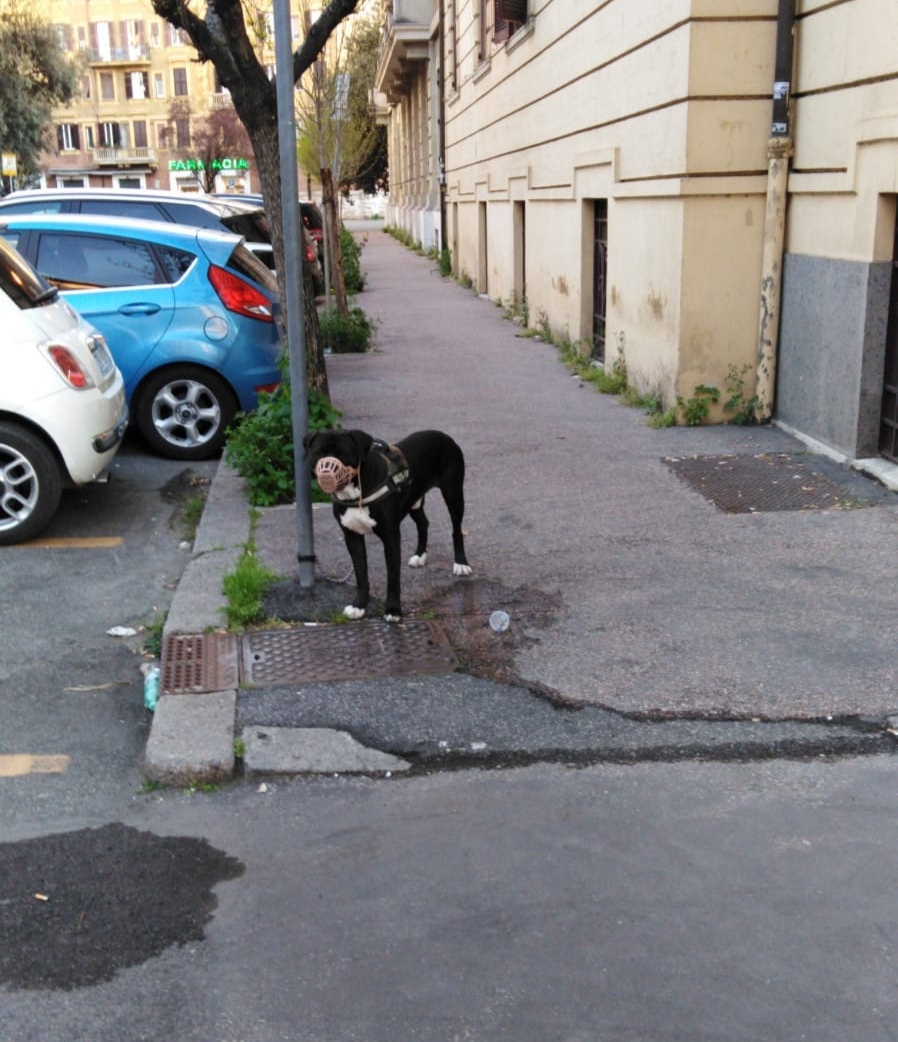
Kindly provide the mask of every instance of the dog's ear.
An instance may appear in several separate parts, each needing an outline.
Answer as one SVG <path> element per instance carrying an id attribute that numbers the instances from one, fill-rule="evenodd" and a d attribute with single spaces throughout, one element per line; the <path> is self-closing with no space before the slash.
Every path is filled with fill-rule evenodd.
<path id="1" fill-rule="evenodd" d="M 314 431 L 306 434 L 303 439 L 302 442 L 305 452 L 303 458 L 304 459 L 308 458 L 311 449 L 316 438 L 320 437 L 321 431 Z"/>
<path id="2" fill-rule="evenodd" d="M 370 450 L 374 440 L 370 434 L 360 430 L 353 430 L 346 432 L 350 435 L 359 455 L 359 460 L 363 460 L 367 455 Z"/>

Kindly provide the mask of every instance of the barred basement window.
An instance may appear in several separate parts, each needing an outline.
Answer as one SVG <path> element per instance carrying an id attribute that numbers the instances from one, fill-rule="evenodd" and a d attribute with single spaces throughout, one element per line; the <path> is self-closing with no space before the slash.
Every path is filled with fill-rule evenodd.
<path id="1" fill-rule="evenodd" d="M 527 22 L 527 0 L 494 0 L 494 17 L 493 40 L 497 42 L 505 41 Z"/>

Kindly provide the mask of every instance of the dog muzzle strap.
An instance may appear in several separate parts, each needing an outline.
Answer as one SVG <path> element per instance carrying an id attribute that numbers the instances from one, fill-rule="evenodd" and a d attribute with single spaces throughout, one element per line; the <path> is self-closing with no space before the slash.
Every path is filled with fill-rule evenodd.
<path id="1" fill-rule="evenodd" d="M 314 470 L 315 477 L 322 492 L 329 495 L 341 490 L 354 478 L 358 475 L 358 468 L 350 467 L 335 457 L 322 457 L 317 463 Z"/>

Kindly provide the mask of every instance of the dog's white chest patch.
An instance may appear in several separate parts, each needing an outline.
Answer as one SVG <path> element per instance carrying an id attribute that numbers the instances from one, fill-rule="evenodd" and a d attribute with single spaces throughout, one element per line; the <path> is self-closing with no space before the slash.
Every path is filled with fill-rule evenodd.
<path id="1" fill-rule="evenodd" d="M 367 507 L 350 507 L 342 515 L 340 519 L 343 526 L 351 531 L 364 536 L 371 534 L 376 526 L 377 522 L 371 515 Z"/>

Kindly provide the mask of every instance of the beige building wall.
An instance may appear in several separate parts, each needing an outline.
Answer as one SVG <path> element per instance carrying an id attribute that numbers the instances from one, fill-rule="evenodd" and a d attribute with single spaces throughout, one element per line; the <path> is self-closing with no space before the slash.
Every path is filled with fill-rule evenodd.
<path id="1" fill-rule="evenodd" d="M 898 275 L 894 275 L 898 186 L 898 7 L 895 0 L 605 0 L 588 5 L 551 0 L 392 0 L 378 85 L 386 92 L 382 114 L 391 124 L 391 203 L 404 226 L 411 228 L 422 205 L 403 166 L 415 119 L 411 84 L 435 77 L 401 35 L 443 40 L 441 128 L 430 128 L 430 146 L 445 163 L 445 240 L 456 276 L 540 326 L 611 362 L 623 354 L 631 384 L 671 405 L 707 384 L 721 391 L 713 419 L 728 419 L 722 405 L 740 382 L 744 399 L 752 397 L 759 351 L 772 349 L 771 383 L 758 386 L 782 424 L 846 456 L 898 451 L 883 448 L 889 403 L 898 401 L 898 378 L 886 378 L 898 365 Z M 790 104 L 783 126 L 773 128 L 778 16 L 793 17 L 794 68 L 780 75 Z M 784 184 L 775 181 L 777 143 L 791 145 Z M 608 221 L 597 249 L 594 217 L 606 213 Z"/>
<path id="2" fill-rule="evenodd" d="M 514 198 L 525 202 L 526 308 L 531 324 L 546 323 L 556 335 L 590 348 L 593 332 L 592 200 L 608 200 L 606 359 L 623 352 L 632 382 L 646 393 L 660 394 L 667 404 L 691 395 L 697 383 L 724 385 L 730 367 L 750 364 L 755 357 L 766 163 L 775 38 L 775 0 L 683 0 L 634 5 L 617 0 L 589 6 L 554 2 L 530 3 L 529 18 L 506 42 L 492 42 L 493 3 L 449 0 L 449 19 L 457 37 L 455 90 L 446 95 L 448 196 L 460 223 L 455 271 L 474 280 L 478 290 L 506 303 L 516 298 L 513 237 L 507 211 Z"/>

